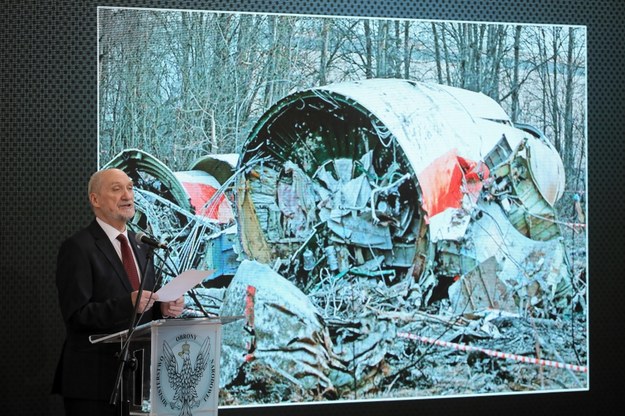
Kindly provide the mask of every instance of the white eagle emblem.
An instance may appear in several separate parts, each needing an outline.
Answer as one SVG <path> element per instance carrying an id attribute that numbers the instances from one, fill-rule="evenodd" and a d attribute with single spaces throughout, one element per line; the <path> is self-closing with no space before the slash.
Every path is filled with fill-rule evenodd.
<path id="1" fill-rule="evenodd" d="M 197 388 L 204 374 L 209 362 L 210 339 L 207 337 L 203 343 L 196 357 L 195 366 L 192 366 L 190 354 L 190 345 L 186 342 L 182 345 L 182 349 L 178 354 L 182 360 L 182 368 L 178 372 L 178 363 L 173 351 L 166 341 L 164 342 L 163 355 L 165 365 L 170 385 L 175 393 L 173 398 L 169 403 L 172 409 L 182 409 L 178 416 L 192 416 L 191 409 L 199 407 L 201 399 L 198 395 Z"/>

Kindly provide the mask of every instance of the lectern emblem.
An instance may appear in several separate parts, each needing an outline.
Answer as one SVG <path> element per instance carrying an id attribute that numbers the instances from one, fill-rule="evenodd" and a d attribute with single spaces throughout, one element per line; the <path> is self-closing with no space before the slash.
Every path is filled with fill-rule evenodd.
<path id="1" fill-rule="evenodd" d="M 163 341 L 162 354 L 159 359 L 157 377 L 157 387 L 159 398 L 163 406 L 180 410 L 178 416 L 193 416 L 192 409 L 197 408 L 204 402 L 208 401 L 214 387 L 215 377 L 215 368 L 214 361 L 210 356 L 210 340 L 207 336 L 200 345 L 197 334 L 182 334 L 175 338 L 178 343 L 171 347 L 167 341 Z M 192 359 L 193 355 L 195 357 L 194 364 Z"/>

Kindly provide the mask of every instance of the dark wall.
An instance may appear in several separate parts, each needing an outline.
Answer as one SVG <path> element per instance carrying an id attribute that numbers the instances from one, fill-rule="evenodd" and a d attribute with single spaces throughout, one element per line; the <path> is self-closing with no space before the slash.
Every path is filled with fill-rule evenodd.
<path id="1" fill-rule="evenodd" d="M 220 411 L 221 415 L 248 414 L 289 414 L 342 413 L 370 415 L 405 414 L 552 414 L 610 414 L 623 385 L 623 359 L 620 344 L 625 280 L 623 156 L 625 121 L 625 1 L 594 1 L 508 0 L 472 1 L 468 0 L 406 1 L 291 0 L 137 1 L 3 0 L 0 16 L 0 170 L 2 181 L 0 226 L 2 299 L 0 306 L 2 337 L 0 346 L 1 413 L 9 415 L 61 415 L 61 400 L 48 394 L 64 331 L 57 304 L 54 276 L 56 249 L 65 237 L 88 222 L 91 217 L 86 197 L 86 181 L 97 166 L 96 5 L 107 5 L 341 15 L 362 15 L 434 19 L 586 25 L 588 29 L 589 272 L 590 292 L 590 392 L 408 401 L 317 406 L 285 407 Z"/>

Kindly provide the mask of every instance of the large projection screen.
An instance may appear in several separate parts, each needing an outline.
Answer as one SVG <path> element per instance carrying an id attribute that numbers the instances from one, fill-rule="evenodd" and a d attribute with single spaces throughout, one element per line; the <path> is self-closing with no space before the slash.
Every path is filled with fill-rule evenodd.
<path id="1" fill-rule="evenodd" d="M 396 400 L 584 391 L 589 389 L 586 210 L 587 171 L 586 98 L 586 30 L 584 26 L 248 13 L 221 11 L 98 7 L 98 166 L 123 168 L 135 179 L 138 211 L 132 226 L 168 242 L 173 254 L 156 260 L 168 279 L 189 268 L 213 269 L 217 272 L 194 291 L 202 306 L 188 300 L 188 316 L 200 316 L 202 308 L 215 315 L 245 315 L 245 320 L 224 327 L 220 407 Z"/>

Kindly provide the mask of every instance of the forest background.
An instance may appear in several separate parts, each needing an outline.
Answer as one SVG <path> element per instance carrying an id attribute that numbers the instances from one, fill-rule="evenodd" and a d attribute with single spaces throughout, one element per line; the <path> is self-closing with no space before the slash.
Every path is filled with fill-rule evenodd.
<path id="1" fill-rule="evenodd" d="M 449 85 L 483 93 L 498 102 L 515 122 L 531 124 L 543 131 L 562 157 L 567 179 L 566 192 L 559 204 L 560 218 L 575 218 L 573 200 L 585 199 L 586 153 L 586 28 L 578 26 L 554 26 L 359 18 L 134 9 L 100 8 L 99 13 L 99 165 L 104 164 L 125 148 L 139 148 L 155 156 L 174 171 L 186 170 L 191 163 L 203 156 L 214 153 L 238 153 L 255 123 L 266 110 L 284 96 L 299 90 L 332 83 L 370 78 L 399 78 Z"/>

